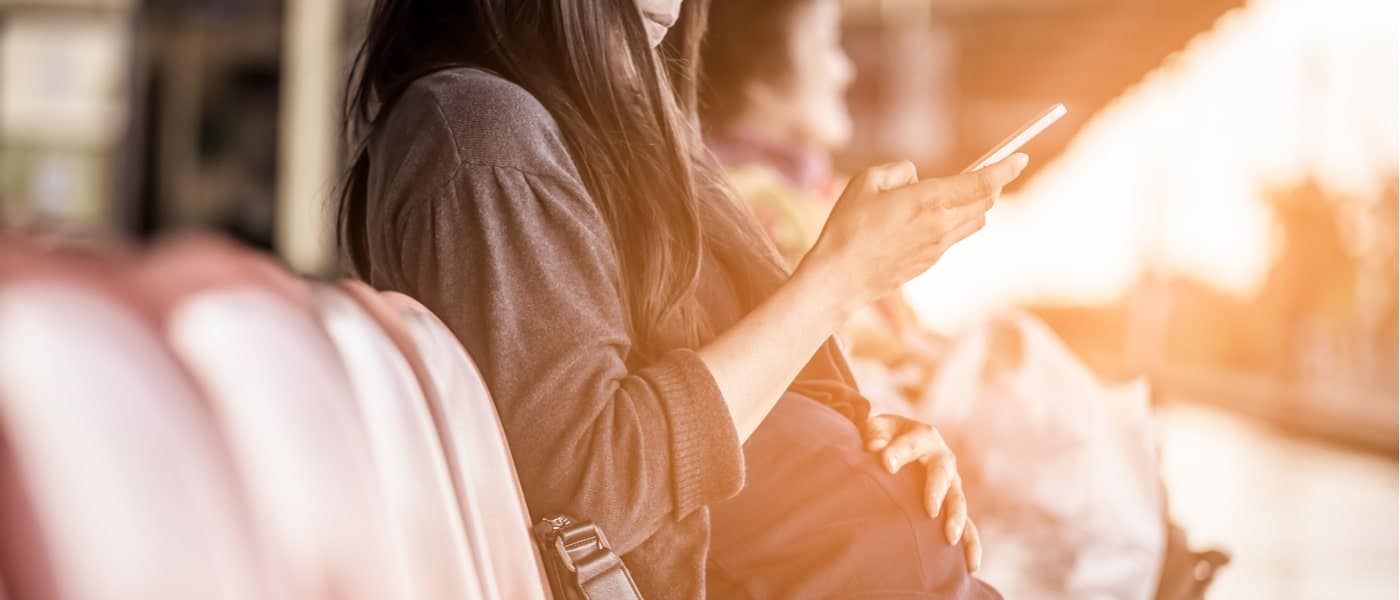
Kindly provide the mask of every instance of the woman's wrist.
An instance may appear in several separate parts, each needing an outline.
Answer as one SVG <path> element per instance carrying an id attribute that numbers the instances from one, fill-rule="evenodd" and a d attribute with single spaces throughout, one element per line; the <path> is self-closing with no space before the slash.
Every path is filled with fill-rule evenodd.
<path id="1" fill-rule="evenodd" d="M 795 293 L 803 297 L 808 302 L 814 303 L 816 314 L 822 325 L 834 332 L 846 323 L 857 310 L 866 303 L 849 274 L 832 261 L 822 259 L 809 254 L 798 266 L 789 280 L 787 287 L 791 287 Z"/>

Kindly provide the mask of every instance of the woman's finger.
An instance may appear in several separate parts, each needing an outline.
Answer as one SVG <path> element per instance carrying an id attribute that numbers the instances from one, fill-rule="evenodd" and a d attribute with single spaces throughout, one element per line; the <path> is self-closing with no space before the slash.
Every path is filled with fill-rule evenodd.
<path id="1" fill-rule="evenodd" d="M 882 457 L 887 470 L 893 475 L 906 465 L 918 460 L 933 450 L 938 440 L 928 426 L 920 424 L 916 427 L 910 428 L 897 434 L 885 449 Z"/>
<path id="2" fill-rule="evenodd" d="M 863 433 L 866 440 L 866 448 L 870 451 L 878 451 L 888 446 L 898 430 L 898 423 L 896 419 L 881 415 L 873 417 L 867 420 Z"/>
<path id="3" fill-rule="evenodd" d="M 967 521 L 963 537 L 963 541 L 965 552 L 965 557 L 971 572 L 975 572 L 980 569 L 982 556 L 982 545 L 980 540 L 980 536 L 973 520 L 969 518 Z"/>
<path id="4" fill-rule="evenodd" d="M 972 173 L 981 176 L 979 182 L 979 190 L 989 193 L 999 190 L 1013 181 L 1020 175 L 1029 162 L 1029 156 L 1023 153 L 1016 153 L 998 162 Z"/>
<path id="5" fill-rule="evenodd" d="M 976 172 L 961 174 L 949 177 L 929 179 L 909 186 L 910 192 L 920 194 L 939 207 L 950 208 L 966 205 L 997 195 L 1003 187 L 1016 179 L 1025 167 L 1028 157 L 1019 153 Z"/>
<path id="6" fill-rule="evenodd" d="M 968 521 L 966 500 L 959 482 L 954 482 L 948 493 L 944 504 L 945 512 L 945 533 L 950 544 L 957 544 L 961 539 Z"/>
<path id="7" fill-rule="evenodd" d="M 906 160 L 877 166 L 869 168 L 861 174 L 861 183 L 868 189 L 879 191 L 891 190 L 917 182 L 917 171 L 912 162 Z"/>
<path id="8" fill-rule="evenodd" d="M 928 476 L 926 480 L 925 501 L 926 509 L 931 517 L 937 518 L 942 511 L 945 498 L 956 480 L 956 469 L 954 465 L 954 460 L 951 454 L 944 454 L 934 460 L 928 462 Z"/>

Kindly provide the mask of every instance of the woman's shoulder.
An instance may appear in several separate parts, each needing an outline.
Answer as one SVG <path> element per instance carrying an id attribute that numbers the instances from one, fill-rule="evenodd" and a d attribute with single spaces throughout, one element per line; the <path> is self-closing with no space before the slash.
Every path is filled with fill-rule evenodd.
<path id="1" fill-rule="evenodd" d="M 485 128 L 518 126 L 533 129 L 543 127 L 552 129 L 556 128 L 553 118 L 540 101 L 525 88 L 491 71 L 474 67 L 459 67 L 436 71 L 418 78 L 410 87 L 404 98 L 413 95 L 432 100 L 455 125 Z"/>
<path id="2" fill-rule="evenodd" d="M 542 103 L 525 88 L 494 73 L 480 68 L 461 67 L 436 71 L 413 82 L 396 104 L 383 130 L 391 146 L 423 139 L 425 126 L 436 126 L 455 151 L 459 163 L 515 169 L 535 173 L 557 173 L 561 167 L 573 173 L 573 167 L 557 123 Z"/>

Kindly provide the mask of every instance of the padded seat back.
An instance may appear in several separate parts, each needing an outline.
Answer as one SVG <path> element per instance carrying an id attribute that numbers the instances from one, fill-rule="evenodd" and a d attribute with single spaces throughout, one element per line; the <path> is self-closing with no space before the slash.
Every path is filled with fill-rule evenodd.
<path id="1" fill-rule="evenodd" d="M 199 393 L 164 347 L 138 305 L 93 273 L 56 275 L 60 268 L 43 269 L 33 257 L 18 269 L 13 261 L 0 270 L 0 419 L 12 480 L 6 484 L 6 506 L 28 506 L 29 530 L 39 545 L 26 551 L 42 552 L 47 574 L 6 567 L 6 582 L 17 596 L 33 591 L 73 599 L 276 598 L 277 586 L 263 568 L 248 530 L 249 517 L 234 470 Z M 7 564 L 16 549 L 6 548 Z M 50 581 L 23 581 L 48 576 Z"/>
<path id="2" fill-rule="evenodd" d="M 395 535 L 394 548 L 398 559 L 409 573 L 414 598 L 473 598 L 472 590 L 481 590 L 481 580 L 468 556 L 461 515 L 436 427 L 412 367 L 375 320 L 353 297 L 337 287 L 325 285 L 314 288 L 313 295 L 323 326 L 335 346 L 348 375 L 361 419 L 367 426 L 369 448 L 379 481 L 378 488 L 387 506 Z"/>
<path id="3" fill-rule="evenodd" d="M 137 282 L 156 305 L 170 348 L 201 384 L 245 484 L 268 562 L 282 572 L 290 598 L 380 599 L 413 597 L 408 572 L 394 567 L 393 535 L 385 505 L 379 501 L 368 437 L 345 372 L 310 306 L 310 285 L 268 264 L 265 259 L 227 244 L 199 239 L 168 246 L 143 263 Z"/>
<path id="4" fill-rule="evenodd" d="M 529 533 L 530 519 L 507 442 L 488 389 L 477 367 L 452 332 L 434 315 L 411 297 L 394 292 L 385 292 L 381 295 L 398 315 L 429 377 L 425 385 L 434 392 L 430 396 L 457 487 L 458 500 L 462 507 L 468 540 L 479 570 L 488 581 L 490 597 L 529 600 L 549 597 L 538 552 Z"/>
<path id="5" fill-rule="evenodd" d="M 143 254 L 120 248 L 73 252 L 0 236 L 0 599 L 371 598 L 435 599 L 494 598 L 533 600 L 550 597 L 509 451 L 486 385 L 452 332 L 417 302 L 397 294 L 381 294 L 360 283 L 310 284 L 258 254 L 209 237 L 180 241 Z"/>

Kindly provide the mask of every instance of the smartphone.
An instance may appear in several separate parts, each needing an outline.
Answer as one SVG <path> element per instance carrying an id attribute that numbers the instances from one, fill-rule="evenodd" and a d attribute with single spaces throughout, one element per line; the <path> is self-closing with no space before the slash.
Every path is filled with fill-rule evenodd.
<path id="1" fill-rule="evenodd" d="M 1003 140 L 991 150 L 964 169 L 961 173 L 968 173 L 976 171 L 1002 160 L 1011 155 L 1067 113 L 1066 107 L 1062 103 L 1057 103 L 1044 111 L 1032 120 Z"/>

